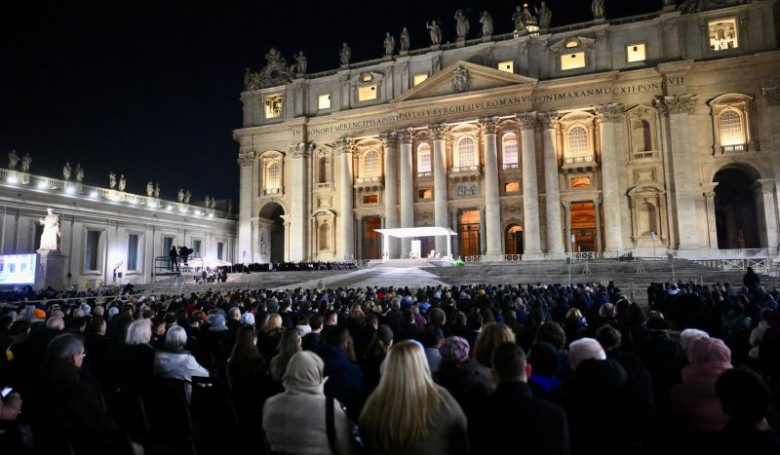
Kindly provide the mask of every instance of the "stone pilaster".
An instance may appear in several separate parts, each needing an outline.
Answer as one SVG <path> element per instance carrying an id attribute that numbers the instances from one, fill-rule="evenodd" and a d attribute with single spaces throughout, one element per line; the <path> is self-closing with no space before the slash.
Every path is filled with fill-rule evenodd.
<path id="1" fill-rule="evenodd" d="M 565 248 L 567 253 L 573 253 L 573 248 L 571 224 L 571 206 L 570 202 L 564 202 L 560 205 L 562 205 L 564 212 L 565 238 Z"/>
<path id="2" fill-rule="evenodd" d="M 486 238 L 486 255 L 491 258 L 502 258 L 503 253 L 502 242 L 500 203 L 496 133 L 496 118 L 480 119 L 480 125 L 485 147 L 485 194 Z"/>
<path id="3" fill-rule="evenodd" d="M 758 222 L 760 230 L 761 247 L 767 247 L 770 254 L 774 253 L 778 247 L 778 222 L 777 218 L 778 210 L 774 197 L 775 187 L 775 179 L 758 179 L 752 187 L 754 192 L 757 208 L 757 216 L 759 220 L 763 219 L 764 223 Z"/>
<path id="4" fill-rule="evenodd" d="M 559 124 L 557 113 L 552 112 L 538 115 L 544 131 L 544 164 L 546 197 L 547 219 L 547 253 L 554 255 L 563 255 L 564 249 L 562 231 L 560 198 L 559 181 L 558 156 L 556 137 L 556 130 Z"/>
<path id="5" fill-rule="evenodd" d="M 459 225 L 460 209 L 452 209 L 451 214 L 451 228 L 457 232 L 460 235 L 458 231 Z M 453 258 L 457 258 L 460 254 L 460 250 L 459 248 L 460 242 L 458 241 L 459 237 L 455 237 L 454 241 L 452 243 L 452 252 Z"/>
<path id="6" fill-rule="evenodd" d="M 516 115 L 521 127 L 522 155 L 523 212 L 524 218 L 524 259 L 529 259 L 541 254 L 538 188 L 536 156 L 535 129 L 538 121 L 536 112 L 531 112 Z"/>
<path id="7" fill-rule="evenodd" d="M 398 138 L 396 132 L 391 132 L 380 135 L 384 149 L 384 194 L 385 216 L 387 228 L 395 228 L 399 227 L 398 211 L 398 186 L 396 176 L 398 149 Z M 399 258 L 400 252 L 399 238 L 391 237 L 389 240 L 388 251 L 391 259 Z"/>
<path id="8" fill-rule="evenodd" d="M 625 117 L 623 105 L 618 103 L 613 103 L 606 105 L 596 106 L 597 118 L 597 124 L 600 130 L 601 145 L 602 195 L 604 207 L 604 216 L 606 229 L 605 252 L 616 252 L 622 250 L 622 236 L 620 207 L 621 197 L 619 185 L 619 161 L 617 147 L 617 139 L 616 130 Z"/>
<path id="9" fill-rule="evenodd" d="M 404 129 L 397 132 L 400 145 L 400 153 L 399 157 L 400 167 L 399 171 L 400 177 L 400 225 L 405 228 L 414 227 L 414 202 L 413 193 L 414 187 L 413 166 L 412 141 L 412 129 Z M 411 238 L 403 238 L 401 241 L 401 258 L 408 258 L 411 248 Z"/>
<path id="10" fill-rule="evenodd" d="M 765 114 L 768 121 L 771 140 L 772 162 L 775 179 L 775 199 L 780 201 L 780 87 L 776 86 L 762 87 L 762 93 L 765 103 Z M 780 250 L 776 251 L 770 251 L 770 254 L 780 254 Z"/>
<path id="11" fill-rule="evenodd" d="M 597 199 L 593 199 L 595 219 L 596 229 L 596 251 L 601 252 L 603 248 L 602 245 L 601 210 L 601 201 Z"/>
<path id="12" fill-rule="evenodd" d="M 434 138 L 433 163 L 434 191 L 434 225 L 441 227 L 448 227 L 448 198 L 447 175 L 446 140 L 448 128 L 444 125 L 434 125 L 429 128 Z M 443 236 L 439 236 L 435 238 L 435 248 L 438 253 L 446 251 L 446 243 L 447 239 Z"/>
<path id="13" fill-rule="evenodd" d="M 668 140 L 665 144 L 665 151 L 667 162 L 671 170 L 672 180 L 676 185 L 671 188 L 670 195 L 672 206 L 670 219 L 673 223 L 677 249 L 682 250 L 700 248 L 703 243 L 700 237 L 700 232 L 704 230 L 696 213 L 695 197 L 693 184 L 698 180 L 696 175 L 691 156 L 689 114 L 693 113 L 695 109 L 696 96 L 691 94 L 658 97 L 654 102 L 662 118 L 662 131 Z"/>
<path id="14" fill-rule="evenodd" d="M 252 219 L 254 215 L 252 209 L 253 203 L 257 195 L 256 190 L 253 192 L 254 175 L 258 174 L 253 173 L 255 161 L 254 156 L 254 152 L 243 152 L 239 153 L 238 162 L 240 169 L 240 197 L 239 214 L 237 262 L 244 263 L 250 263 L 255 261 L 252 255 Z"/>
<path id="15" fill-rule="evenodd" d="M 705 207 L 707 218 L 707 233 L 708 247 L 711 249 L 718 249 L 716 217 L 714 196 L 716 195 L 715 190 L 717 183 L 704 185 L 703 191 L 703 195 L 705 199 Z"/>
<path id="16" fill-rule="evenodd" d="M 485 206 L 479 206 L 480 224 L 480 254 L 485 256 L 486 252 L 486 213 Z"/>
<path id="17" fill-rule="evenodd" d="M 340 202 L 339 223 L 341 255 L 342 259 L 347 260 L 354 259 L 355 255 L 354 242 L 355 244 L 354 229 L 354 199 L 353 176 L 352 172 L 353 144 L 352 139 L 344 138 L 337 143 L 337 153 L 340 161 L 339 172 Z"/>

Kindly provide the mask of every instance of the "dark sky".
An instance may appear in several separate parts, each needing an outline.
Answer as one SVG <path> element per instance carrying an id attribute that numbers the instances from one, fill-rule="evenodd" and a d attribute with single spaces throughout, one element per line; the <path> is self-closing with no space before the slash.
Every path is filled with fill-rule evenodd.
<path id="1" fill-rule="evenodd" d="M 343 41 L 350 43 L 354 62 L 382 57 L 385 32 L 398 36 L 403 25 L 410 29 L 412 50 L 429 45 L 425 22 L 437 18 L 442 25 L 443 42 L 455 40 L 453 12 L 463 7 L 471 22 L 470 38 L 478 36 L 480 10 L 491 11 L 497 35 L 513 30 L 511 17 L 517 2 L 489 0 L 479 1 L 381 1 L 305 2 L 298 0 L 212 1 L 192 0 L 86 1 L 28 0 L 14 3 L 14 11 L 0 13 L 0 166 L 7 166 L 6 155 L 13 149 L 33 156 L 31 172 L 61 179 L 64 162 L 69 161 L 73 168 L 79 161 L 85 170 L 85 184 L 107 187 L 109 171 L 127 176 L 127 191 L 144 194 L 147 181 L 159 182 L 163 199 L 174 199 L 179 188 L 191 189 L 195 203 L 207 195 L 238 201 L 237 143 L 232 139 L 232 131 L 242 126 L 240 95 L 245 67 L 260 70 L 272 45 L 291 63 L 293 54 L 301 49 L 309 59 L 308 72 L 331 70 L 338 66 L 338 52 Z M 591 19 L 590 0 L 549 0 L 553 27 Z M 662 0 L 656 0 L 635 6 L 613 0 L 606 3 L 607 18 L 659 10 Z"/>

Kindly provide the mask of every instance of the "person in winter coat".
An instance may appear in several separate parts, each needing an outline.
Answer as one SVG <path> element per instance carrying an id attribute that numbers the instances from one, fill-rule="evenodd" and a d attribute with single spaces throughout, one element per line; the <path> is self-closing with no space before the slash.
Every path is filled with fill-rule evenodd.
<path id="1" fill-rule="evenodd" d="M 209 377 L 209 371 L 199 364 L 193 355 L 184 349 L 187 341 L 186 331 L 181 326 L 175 326 L 170 328 L 166 334 L 165 339 L 164 350 L 156 351 L 154 358 L 154 366 L 153 375 L 161 377 L 185 380 L 185 390 L 189 401 L 191 394 L 191 382 L 193 376 Z"/>

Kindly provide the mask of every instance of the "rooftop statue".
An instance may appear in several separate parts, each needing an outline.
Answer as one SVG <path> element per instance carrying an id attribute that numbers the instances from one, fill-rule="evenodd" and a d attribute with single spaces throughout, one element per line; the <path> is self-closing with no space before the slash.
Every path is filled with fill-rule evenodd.
<path id="1" fill-rule="evenodd" d="M 479 21 L 482 25 L 481 36 L 484 37 L 488 37 L 492 36 L 494 29 L 493 23 L 493 19 L 491 15 L 488 11 L 482 11 Z"/>
<path id="2" fill-rule="evenodd" d="M 388 31 L 387 33 L 383 43 L 385 51 L 385 56 L 392 56 L 394 52 L 395 48 L 395 39 Z"/>
<path id="3" fill-rule="evenodd" d="M 20 159 L 20 158 L 17 153 L 16 150 L 12 150 L 8 155 L 9 162 L 8 167 L 10 169 L 15 169 Z"/>
<path id="4" fill-rule="evenodd" d="M 351 57 L 351 50 L 346 42 L 344 42 L 341 50 L 340 51 L 340 59 L 341 65 L 349 65 L 349 64 Z"/>
<path id="5" fill-rule="evenodd" d="M 456 31 L 458 39 L 465 39 L 469 31 L 470 25 L 467 17 L 464 13 L 462 9 L 458 9 L 456 12 L 454 17 L 456 21 Z"/>
<path id="6" fill-rule="evenodd" d="M 403 51 L 408 51 L 410 48 L 410 35 L 406 27 L 403 27 L 403 29 L 400 36 L 400 50 Z"/>
<path id="7" fill-rule="evenodd" d="M 432 20 L 430 24 L 426 22 L 426 28 L 430 30 L 430 37 L 432 45 L 440 45 L 442 36 L 440 27 L 436 20 Z"/>

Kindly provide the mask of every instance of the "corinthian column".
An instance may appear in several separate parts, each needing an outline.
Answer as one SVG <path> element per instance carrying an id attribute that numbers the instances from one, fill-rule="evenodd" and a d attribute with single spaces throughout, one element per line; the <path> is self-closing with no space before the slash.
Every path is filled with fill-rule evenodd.
<path id="1" fill-rule="evenodd" d="M 562 236 L 561 207 L 559 183 L 558 158 L 556 140 L 556 129 L 558 125 L 558 116 L 554 113 L 539 114 L 544 133 L 544 161 L 547 223 L 547 252 L 563 257 L 564 247 Z"/>
<path id="2" fill-rule="evenodd" d="M 496 129 L 496 122 L 495 118 L 479 120 L 485 146 L 485 198 L 486 254 L 489 258 L 499 258 L 503 255 L 501 230 L 498 167 L 497 158 Z"/>
<path id="3" fill-rule="evenodd" d="M 354 218 L 353 211 L 354 207 L 353 194 L 352 155 L 352 140 L 345 138 L 337 142 L 337 150 L 340 160 L 339 178 L 340 188 L 340 210 L 339 225 L 342 256 L 343 260 L 349 260 L 354 258 Z"/>
<path id="4" fill-rule="evenodd" d="M 390 132 L 382 135 L 381 137 L 384 148 L 384 197 L 386 228 L 395 228 L 399 227 L 398 214 L 398 187 L 396 177 L 396 173 L 398 149 L 398 140 L 396 132 Z M 388 248 L 390 258 L 398 258 L 400 249 L 399 246 L 399 239 L 394 237 L 390 237 Z"/>
<path id="5" fill-rule="evenodd" d="M 538 190 L 535 133 L 538 115 L 534 112 L 516 115 L 521 126 L 522 148 L 522 171 L 524 227 L 523 225 L 524 245 L 523 259 L 530 259 L 541 254 Z"/>
<path id="6" fill-rule="evenodd" d="M 696 96 L 692 94 L 684 95 L 664 96 L 656 99 L 655 104 L 662 117 L 662 127 L 663 137 L 668 139 L 664 146 L 665 158 L 671 169 L 671 174 L 674 184 L 670 189 L 671 212 L 669 217 L 674 227 L 677 248 L 681 250 L 697 248 L 705 244 L 700 234 L 707 231 L 702 220 L 697 216 L 695 199 L 698 195 L 694 183 L 698 181 L 692 159 L 691 140 L 689 121 L 689 114 L 694 113 Z"/>
<path id="7" fill-rule="evenodd" d="M 434 222 L 436 226 L 443 227 L 449 227 L 448 212 L 447 164 L 446 157 L 446 144 L 447 126 L 438 124 L 440 125 L 434 125 L 429 128 L 434 138 L 433 162 L 434 184 Z M 438 254 L 447 250 L 447 244 L 448 238 L 443 236 L 439 236 L 435 238 L 435 248 Z"/>
<path id="8" fill-rule="evenodd" d="M 760 243 L 762 247 L 767 247 L 770 254 L 772 254 L 777 250 L 778 242 L 778 235 L 777 231 L 778 225 L 777 217 L 778 209 L 774 199 L 775 183 L 775 179 L 759 179 L 751 186 L 754 191 L 756 204 L 760 239 Z M 763 222 L 759 221 L 763 218 Z"/>
<path id="9" fill-rule="evenodd" d="M 289 153 L 292 158 L 292 171 L 290 175 L 291 180 L 290 185 L 286 185 L 290 194 L 290 228 L 288 235 L 291 241 L 289 255 L 290 261 L 301 261 L 308 258 L 308 245 L 309 237 L 308 232 L 309 218 L 308 203 L 311 196 L 308 177 L 312 152 L 315 144 L 302 142 L 290 147 Z"/>
<path id="10" fill-rule="evenodd" d="M 600 130 L 602 159 L 601 158 L 602 178 L 602 189 L 605 229 L 605 252 L 618 252 L 622 247 L 622 242 L 620 208 L 619 170 L 616 129 L 624 119 L 624 112 L 622 104 L 614 103 L 596 107 L 597 116 L 597 123 Z"/>
<path id="11" fill-rule="evenodd" d="M 400 145 L 399 165 L 400 183 L 400 225 L 404 228 L 414 227 L 414 208 L 413 191 L 414 185 L 413 178 L 412 139 L 412 131 L 410 127 L 397 132 Z M 411 238 L 403 238 L 401 241 L 401 258 L 408 258 L 411 248 Z"/>

